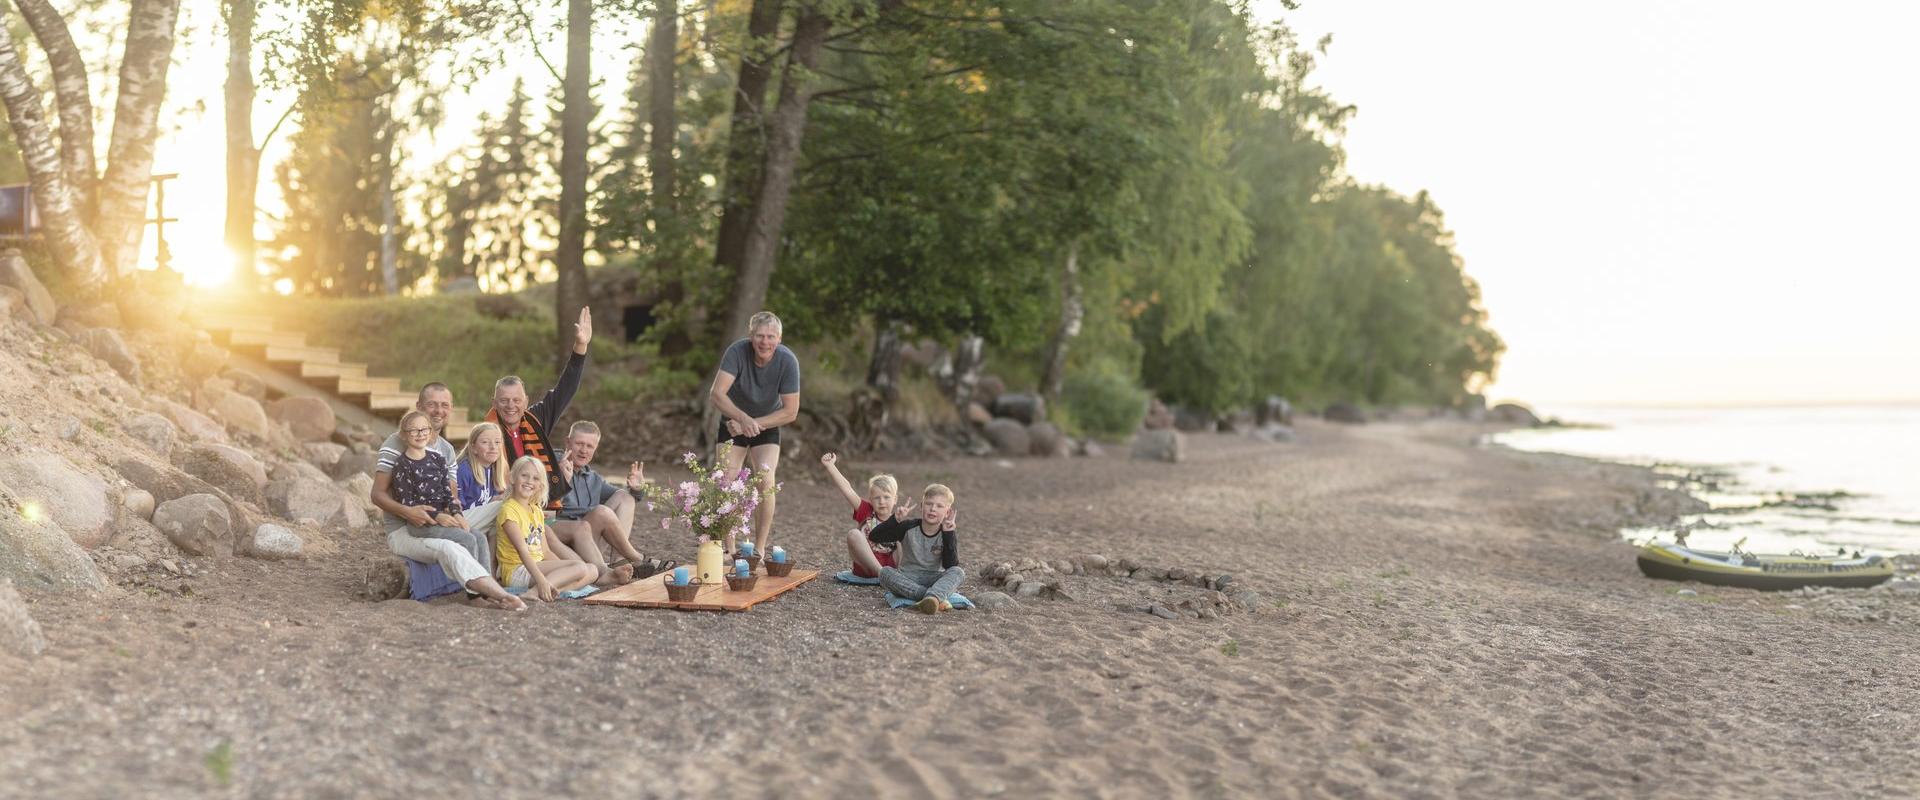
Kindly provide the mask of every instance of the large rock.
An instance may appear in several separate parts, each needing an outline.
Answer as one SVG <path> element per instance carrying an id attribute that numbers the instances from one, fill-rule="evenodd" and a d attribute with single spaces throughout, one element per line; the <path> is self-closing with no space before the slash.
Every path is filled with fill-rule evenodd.
<path id="1" fill-rule="evenodd" d="M 232 390 L 252 398 L 258 401 L 264 401 L 266 396 L 266 385 L 260 377 L 248 370 L 237 368 L 229 368 L 221 373 L 220 377 L 232 386 Z"/>
<path id="2" fill-rule="evenodd" d="M 0 481 L 11 487 L 15 499 L 24 504 L 34 504 L 50 516 L 81 548 L 92 549 L 101 545 L 111 536 L 118 507 L 104 480 L 80 471 L 63 457 L 47 451 L 29 451 L 0 458 Z"/>
<path id="3" fill-rule="evenodd" d="M 5 321 L 17 317 L 30 321 L 34 318 L 26 297 L 21 291 L 8 286 L 0 285 L 0 321 Z"/>
<path id="4" fill-rule="evenodd" d="M 404 560 L 394 556 L 377 556 L 366 563 L 360 594 L 365 600 L 378 601 L 406 598 L 410 592 L 409 572 Z"/>
<path id="5" fill-rule="evenodd" d="M 1055 426 L 1049 422 L 1041 421 L 1028 426 L 1029 448 L 1030 455 L 1040 457 L 1068 457 L 1072 455 L 1072 442 Z"/>
<path id="6" fill-rule="evenodd" d="M 1176 430 L 1166 429 L 1155 429 L 1138 432 L 1133 442 L 1132 457 L 1138 459 L 1177 463 L 1184 459 L 1184 434 Z"/>
<path id="7" fill-rule="evenodd" d="M 209 416 L 222 422 L 230 429 L 246 433 L 261 441 L 270 437 L 270 427 L 267 415 L 259 402 L 248 396 L 224 387 L 209 386 L 201 391 L 199 401 Z"/>
<path id="8" fill-rule="evenodd" d="M 127 488 L 122 491 L 121 498 L 122 506 L 129 516 L 150 521 L 157 504 L 155 496 L 147 490 L 136 488 Z"/>
<path id="9" fill-rule="evenodd" d="M 1368 420 L 1364 411 L 1354 404 L 1342 402 L 1336 402 L 1327 406 L 1323 412 L 1324 418 L 1329 421 L 1350 424 L 1363 424 Z"/>
<path id="10" fill-rule="evenodd" d="M 17 585 L 35 589 L 52 591 L 97 590 L 105 587 L 105 581 L 92 559 L 49 517 L 40 514 L 30 518 L 9 510 L 0 513 L 0 580 L 8 580 Z M 0 486 L 0 495 L 15 497 L 5 486 Z"/>
<path id="11" fill-rule="evenodd" d="M 1149 401 L 1147 410 L 1142 420 L 1142 428 L 1149 430 L 1165 430 L 1172 429 L 1175 424 L 1175 415 L 1160 399 L 1154 398 Z"/>
<path id="12" fill-rule="evenodd" d="M 211 493 L 218 491 L 208 483 L 170 466 L 160 466 L 129 456 L 124 456 L 114 462 L 114 469 L 124 479 L 139 489 L 150 493 L 161 503 L 190 494 Z"/>
<path id="13" fill-rule="evenodd" d="M 1256 415 L 1256 424 L 1262 427 L 1272 424 L 1291 426 L 1293 422 L 1293 408 L 1289 401 L 1277 395 L 1268 395 L 1258 407 Z"/>
<path id="14" fill-rule="evenodd" d="M 325 400 L 313 397 L 288 397 L 271 403 L 268 408 L 271 418 L 287 423 L 293 435 L 302 442 L 320 442 L 328 440 L 333 433 L 337 422 L 335 412 Z"/>
<path id="15" fill-rule="evenodd" d="M 57 321 L 59 309 L 52 296 L 35 275 L 25 259 L 17 249 L 9 249 L 0 253 L 0 285 L 7 286 L 21 292 L 27 301 L 27 307 L 38 324 L 51 326 Z"/>
<path id="16" fill-rule="evenodd" d="M 1531 426 L 1537 426 L 1542 423 L 1532 410 L 1523 405 L 1512 403 L 1503 403 L 1493 407 L 1489 412 L 1488 417 L 1495 422 Z"/>
<path id="17" fill-rule="evenodd" d="M 268 560 L 298 559 L 302 556 L 303 541 L 290 530 L 282 526 L 273 524 L 262 524 L 255 528 L 245 554 L 251 557 Z"/>
<path id="18" fill-rule="evenodd" d="M 348 448 L 344 445 L 331 442 L 310 442 L 302 445 L 300 451 L 303 457 L 312 465 L 333 477 L 332 471 L 343 456 L 349 452 Z"/>
<path id="19" fill-rule="evenodd" d="M 1291 427 L 1275 422 L 1270 422 L 1250 431 L 1249 435 L 1255 438 L 1277 443 L 1284 443 L 1296 441 L 1295 431 Z"/>
<path id="20" fill-rule="evenodd" d="M 334 478 L 338 480 L 345 480 L 357 475 L 364 475 L 370 478 L 378 463 L 378 453 L 353 451 L 343 454 L 328 472 Z"/>
<path id="21" fill-rule="evenodd" d="M 377 510 L 371 499 L 371 494 L 375 481 L 370 473 L 358 473 L 339 481 L 339 485 L 365 509 L 370 512 Z"/>
<path id="22" fill-rule="evenodd" d="M 95 328 L 84 332 L 80 340 L 91 354 L 103 361 L 129 382 L 139 384 L 143 382 L 143 374 L 139 361 L 131 349 L 117 331 L 106 328 Z"/>
<path id="23" fill-rule="evenodd" d="M 328 480 L 291 476 L 274 482 L 267 487 L 266 493 L 269 510 L 277 516 L 291 520 L 312 520 L 321 527 L 355 529 L 368 525 L 368 517 L 363 506 L 344 490 Z"/>
<path id="24" fill-rule="evenodd" d="M 217 553 L 222 543 L 230 542 L 232 538 L 232 520 L 225 502 L 213 494 L 192 494 L 160 504 L 154 514 L 153 523 L 179 550 L 192 555 L 209 556 Z"/>
<path id="25" fill-rule="evenodd" d="M 141 413 L 123 422 L 122 427 L 132 437 L 163 458 L 168 457 L 171 453 L 177 434 L 174 424 L 161 415 L 150 413 Z"/>
<path id="26" fill-rule="evenodd" d="M 976 427 L 985 425 L 993 419 L 992 413 L 983 405 L 978 402 L 968 402 L 965 413 L 968 423 Z"/>
<path id="27" fill-rule="evenodd" d="M 0 652 L 28 658 L 38 656 L 44 651 L 46 643 L 40 628 L 30 615 L 25 603 L 10 582 L 0 581 Z"/>
<path id="28" fill-rule="evenodd" d="M 181 431 L 194 438 L 203 441 L 221 443 L 230 441 L 225 429 L 220 423 L 186 406 L 166 400 L 157 400 L 160 412 L 173 422 Z"/>
<path id="29" fill-rule="evenodd" d="M 295 478 L 316 480 L 325 482 L 329 482 L 333 479 L 323 470 L 304 461 L 293 460 L 275 463 L 269 471 L 269 483 L 276 482 Z"/>
<path id="30" fill-rule="evenodd" d="M 1486 398 L 1483 394 L 1475 393 L 1464 396 L 1458 408 L 1458 413 L 1464 419 L 1471 422 L 1484 422 L 1488 414 L 1488 407 Z"/>
<path id="31" fill-rule="evenodd" d="M 1005 381 L 996 375 L 983 375 L 977 380 L 972 397 L 972 400 L 990 408 L 996 399 L 1006 392 Z"/>
<path id="32" fill-rule="evenodd" d="M 1214 415 L 1184 406 L 1176 406 L 1173 411 L 1175 419 L 1174 424 L 1175 429 L 1185 432 L 1203 432 L 1216 430 Z"/>
<path id="33" fill-rule="evenodd" d="M 187 473 L 199 478 L 237 498 L 260 504 L 268 479 L 265 468 L 247 452 L 228 445 L 202 444 L 194 447 L 187 455 L 183 467 Z"/>
<path id="34" fill-rule="evenodd" d="M 1026 425 L 1016 420 L 1002 417 L 994 419 L 983 427 L 982 434 L 993 446 L 995 453 L 1002 456 L 1024 456 L 1029 454 L 1031 445 Z"/>
<path id="35" fill-rule="evenodd" d="M 1002 394 L 995 398 L 989 406 L 995 417 L 1007 417 L 1017 420 L 1023 425 L 1029 425 L 1046 419 L 1045 400 L 1037 394 Z"/>

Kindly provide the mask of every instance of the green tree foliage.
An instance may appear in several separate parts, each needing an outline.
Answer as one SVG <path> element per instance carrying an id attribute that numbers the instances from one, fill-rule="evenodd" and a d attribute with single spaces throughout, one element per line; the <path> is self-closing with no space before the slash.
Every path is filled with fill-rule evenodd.
<path id="1" fill-rule="evenodd" d="M 557 222 L 554 218 L 551 167 L 557 155 L 549 130 L 529 124 L 529 98 L 521 81 L 516 80 L 504 108 L 496 116 L 483 111 L 471 145 L 465 148 L 445 183 L 443 248 L 436 268 L 442 281 L 463 277 L 479 278 L 490 288 L 514 285 L 515 281 L 529 281 L 550 267 L 549 245 L 557 234 Z"/>

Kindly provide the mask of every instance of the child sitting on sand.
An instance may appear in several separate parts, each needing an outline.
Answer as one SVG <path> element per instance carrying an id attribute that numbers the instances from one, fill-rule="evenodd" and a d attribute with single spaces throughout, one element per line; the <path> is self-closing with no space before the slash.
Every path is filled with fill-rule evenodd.
<path id="1" fill-rule="evenodd" d="M 512 465 L 509 476 L 509 495 L 499 511 L 496 550 L 498 561 L 497 579 L 509 590 L 530 589 L 535 598 L 550 602 L 559 593 L 588 586 L 597 574 L 597 568 L 582 561 L 549 557 L 546 551 L 548 530 L 544 509 L 549 499 L 546 469 L 536 457 L 523 456 Z"/>
<path id="2" fill-rule="evenodd" d="M 850 483 L 837 469 L 837 454 L 829 452 L 821 456 L 821 462 L 852 508 L 852 519 L 857 525 L 847 532 L 846 540 L 852 562 L 852 573 L 864 578 L 878 578 L 882 567 L 894 566 L 894 545 L 875 542 L 870 537 L 871 530 L 882 520 L 892 518 L 898 490 L 897 483 L 891 475 L 877 474 L 869 478 L 866 484 L 867 497 L 863 499 L 854 490 Z"/>
<path id="3" fill-rule="evenodd" d="M 905 518 L 915 510 L 911 505 L 898 506 L 893 517 L 876 525 L 869 537 L 874 542 L 898 545 L 893 555 L 896 565 L 879 568 L 879 580 L 884 589 L 899 597 L 916 600 L 915 609 L 928 614 L 952 610 L 949 599 L 965 578 L 965 572 L 959 565 L 953 492 L 945 485 L 931 484 L 923 492 L 923 517 Z"/>

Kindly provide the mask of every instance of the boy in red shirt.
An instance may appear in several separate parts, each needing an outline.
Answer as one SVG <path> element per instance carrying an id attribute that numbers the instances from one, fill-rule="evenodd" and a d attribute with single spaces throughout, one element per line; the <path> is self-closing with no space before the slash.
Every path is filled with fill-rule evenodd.
<path id="1" fill-rule="evenodd" d="M 854 574 L 863 578 L 878 579 L 882 566 L 894 566 L 893 545 L 869 541 L 869 535 L 876 524 L 891 517 L 897 498 L 897 483 L 891 475 L 876 474 L 867 481 L 867 497 L 862 498 L 837 468 L 837 455 L 830 452 L 822 455 L 821 460 L 835 484 L 853 509 L 852 517 L 857 526 L 848 531 L 846 538 Z"/>

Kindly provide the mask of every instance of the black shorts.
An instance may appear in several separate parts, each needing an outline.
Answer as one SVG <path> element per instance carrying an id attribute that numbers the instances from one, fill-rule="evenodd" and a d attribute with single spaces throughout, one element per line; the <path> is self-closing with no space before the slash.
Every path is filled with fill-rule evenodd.
<path id="1" fill-rule="evenodd" d="M 766 445 L 779 445 L 781 440 L 779 428 L 764 428 L 758 436 L 749 437 L 743 434 L 738 436 L 729 437 L 726 423 L 722 421 L 717 436 L 717 442 L 730 443 L 737 447 L 750 449 L 754 447 Z"/>

